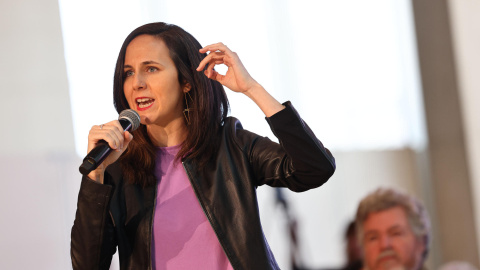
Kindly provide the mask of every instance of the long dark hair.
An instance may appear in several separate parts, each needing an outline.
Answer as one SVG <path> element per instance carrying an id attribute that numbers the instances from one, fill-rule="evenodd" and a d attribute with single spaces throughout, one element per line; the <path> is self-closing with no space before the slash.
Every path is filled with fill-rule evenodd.
<path id="1" fill-rule="evenodd" d="M 125 109 L 129 108 L 124 92 L 124 65 L 126 49 L 130 42 L 136 37 L 144 34 L 153 36 L 163 40 L 169 50 L 170 56 L 176 66 L 180 85 L 189 83 L 192 87 L 189 93 L 192 99 L 187 98 L 188 106 L 194 110 L 189 113 L 190 122 L 187 126 L 188 134 L 175 159 L 190 159 L 201 167 L 205 166 L 218 149 L 218 145 L 215 140 L 222 125 L 227 115 L 229 106 L 227 97 L 222 85 L 216 81 L 209 79 L 201 72 L 195 71 L 200 62 L 206 55 L 199 53 L 200 43 L 191 35 L 181 28 L 175 25 L 158 22 L 140 26 L 129 34 L 122 45 L 116 64 L 114 78 L 114 106 L 119 113 Z M 156 154 L 156 150 L 147 133 L 146 126 L 142 125 L 133 133 L 134 138 L 125 152 L 120 158 L 121 165 L 124 176 L 132 183 L 148 186 L 156 183 L 154 173 Z"/>

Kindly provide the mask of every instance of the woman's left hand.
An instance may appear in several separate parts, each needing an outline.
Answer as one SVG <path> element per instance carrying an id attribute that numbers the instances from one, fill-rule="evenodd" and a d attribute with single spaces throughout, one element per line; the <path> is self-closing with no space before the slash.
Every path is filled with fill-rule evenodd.
<path id="1" fill-rule="evenodd" d="M 204 74 L 209 78 L 217 81 L 233 91 L 243 93 L 254 101 L 268 118 L 285 107 L 274 98 L 258 83 L 252 78 L 243 65 L 236 53 L 231 51 L 229 48 L 222 43 L 217 43 L 205 47 L 199 50 L 200 53 L 205 53 L 210 52 L 200 63 L 196 70 L 201 72 L 204 68 Z M 214 67 L 219 64 L 225 64 L 228 68 L 226 74 L 222 75 L 215 71 Z"/>
<path id="2" fill-rule="evenodd" d="M 202 60 L 197 68 L 197 72 L 203 70 L 208 63 L 208 65 L 204 72 L 205 75 L 209 78 L 219 82 L 233 91 L 247 94 L 249 90 L 259 85 L 250 75 L 243 65 L 237 54 L 231 51 L 227 46 L 222 43 L 217 43 L 215 44 L 209 45 L 199 50 L 200 53 L 205 53 L 209 52 L 209 54 Z M 219 65 L 220 64 L 224 64 L 229 68 L 224 76 L 214 70 L 215 65 Z"/>

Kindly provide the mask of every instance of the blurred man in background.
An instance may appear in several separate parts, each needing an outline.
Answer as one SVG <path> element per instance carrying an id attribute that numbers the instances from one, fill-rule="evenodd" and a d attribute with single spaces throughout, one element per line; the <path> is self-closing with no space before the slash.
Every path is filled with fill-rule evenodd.
<path id="1" fill-rule="evenodd" d="M 358 207 L 356 217 L 356 222 L 359 240 L 363 253 L 363 262 L 366 269 L 373 270 L 395 269 L 416 270 L 422 269 L 425 260 L 428 253 L 428 246 L 431 232 L 430 229 L 430 221 L 425 208 L 421 202 L 412 196 L 393 189 L 381 188 L 370 194 L 361 201 Z"/>

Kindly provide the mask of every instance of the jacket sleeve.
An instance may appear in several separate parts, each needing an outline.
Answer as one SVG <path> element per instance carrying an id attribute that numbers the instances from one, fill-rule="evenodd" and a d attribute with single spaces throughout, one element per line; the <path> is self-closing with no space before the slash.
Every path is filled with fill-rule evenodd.
<path id="1" fill-rule="evenodd" d="M 257 185 L 261 185 L 265 184 L 277 187 L 286 187 L 294 191 L 299 192 L 320 186 L 326 182 L 333 174 L 336 167 L 334 158 L 330 152 L 316 137 L 305 122 L 301 118 L 290 102 L 283 103 L 286 108 L 270 117 L 266 119 L 269 124 L 272 131 L 279 140 L 279 144 L 271 141 L 267 138 L 258 136 L 254 141 L 250 147 L 249 158 L 253 168 L 255 176 L 258 181 Z"/>
<path id="2" fill-rule="evenodd" d="M 109 204 L 112 192 L 112 186 L 100 184 L 83 176 L 78 198 L 76 215 L 71 234 L 71 254 L 72 266 L 74 270 L 81 270 L 103 269 L 108 270 L 110 266 L 112 257 L 116 249 L 116 244 L 113 223 L 109 214 Z"/>

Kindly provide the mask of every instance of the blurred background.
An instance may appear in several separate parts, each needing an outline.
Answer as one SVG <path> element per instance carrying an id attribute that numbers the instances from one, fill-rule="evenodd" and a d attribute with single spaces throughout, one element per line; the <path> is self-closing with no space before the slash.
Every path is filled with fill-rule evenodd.
<path id="1" fill-rule="evenodd" d="M 141 0 L 135 1 L 115 0 L 20 0 L 14 1 L 0 0 L 0 90 L 3 97 L 0 154 L 1 185 L 0 190 L 0 269 L 71 269 L 69 253 L 70 235 L 81 176 L 77 169 L 87 149 L 87 137 L 90 127 L 118 118 L 112 103 L 113 71 L 118 52 L 125 37 L 135 28 L 148 22 L 163 21 L 179 25 L 198 39 L 203 46 L 221 41 L 238 54 L 253 77 L 281 102 L 290 100 L 318 137 L 333 153 L 337 162 L 336 174 L 323 187 L 300 194 L 263 187 L 258 188 L 261 218 L 266 236 L 282 269 L 292 269 L 292 253 L 298 265 L 311 269 L 339 268 L 345 264 L 343 235 L 360 199 L 379 186 L 391 186 L 403 189 L 424 200 L 431 216 L 434 233 L 428 264 L 430 270 L 452 260 L 466 261 L 479 268 L 480 216 L 480 78 L 480 1 L 476 0 L 255 0 L 233 1 Z M 228 91 L 232 115 L 240 119 L 246 129 L 275 140 L 261 112 L 247 97 Z M 296 223 L 298 237 L 295 249 L 288 232 L 293 219 Z M 118 263 L 113 262 L 112 269 L 118 269 Z"/>

